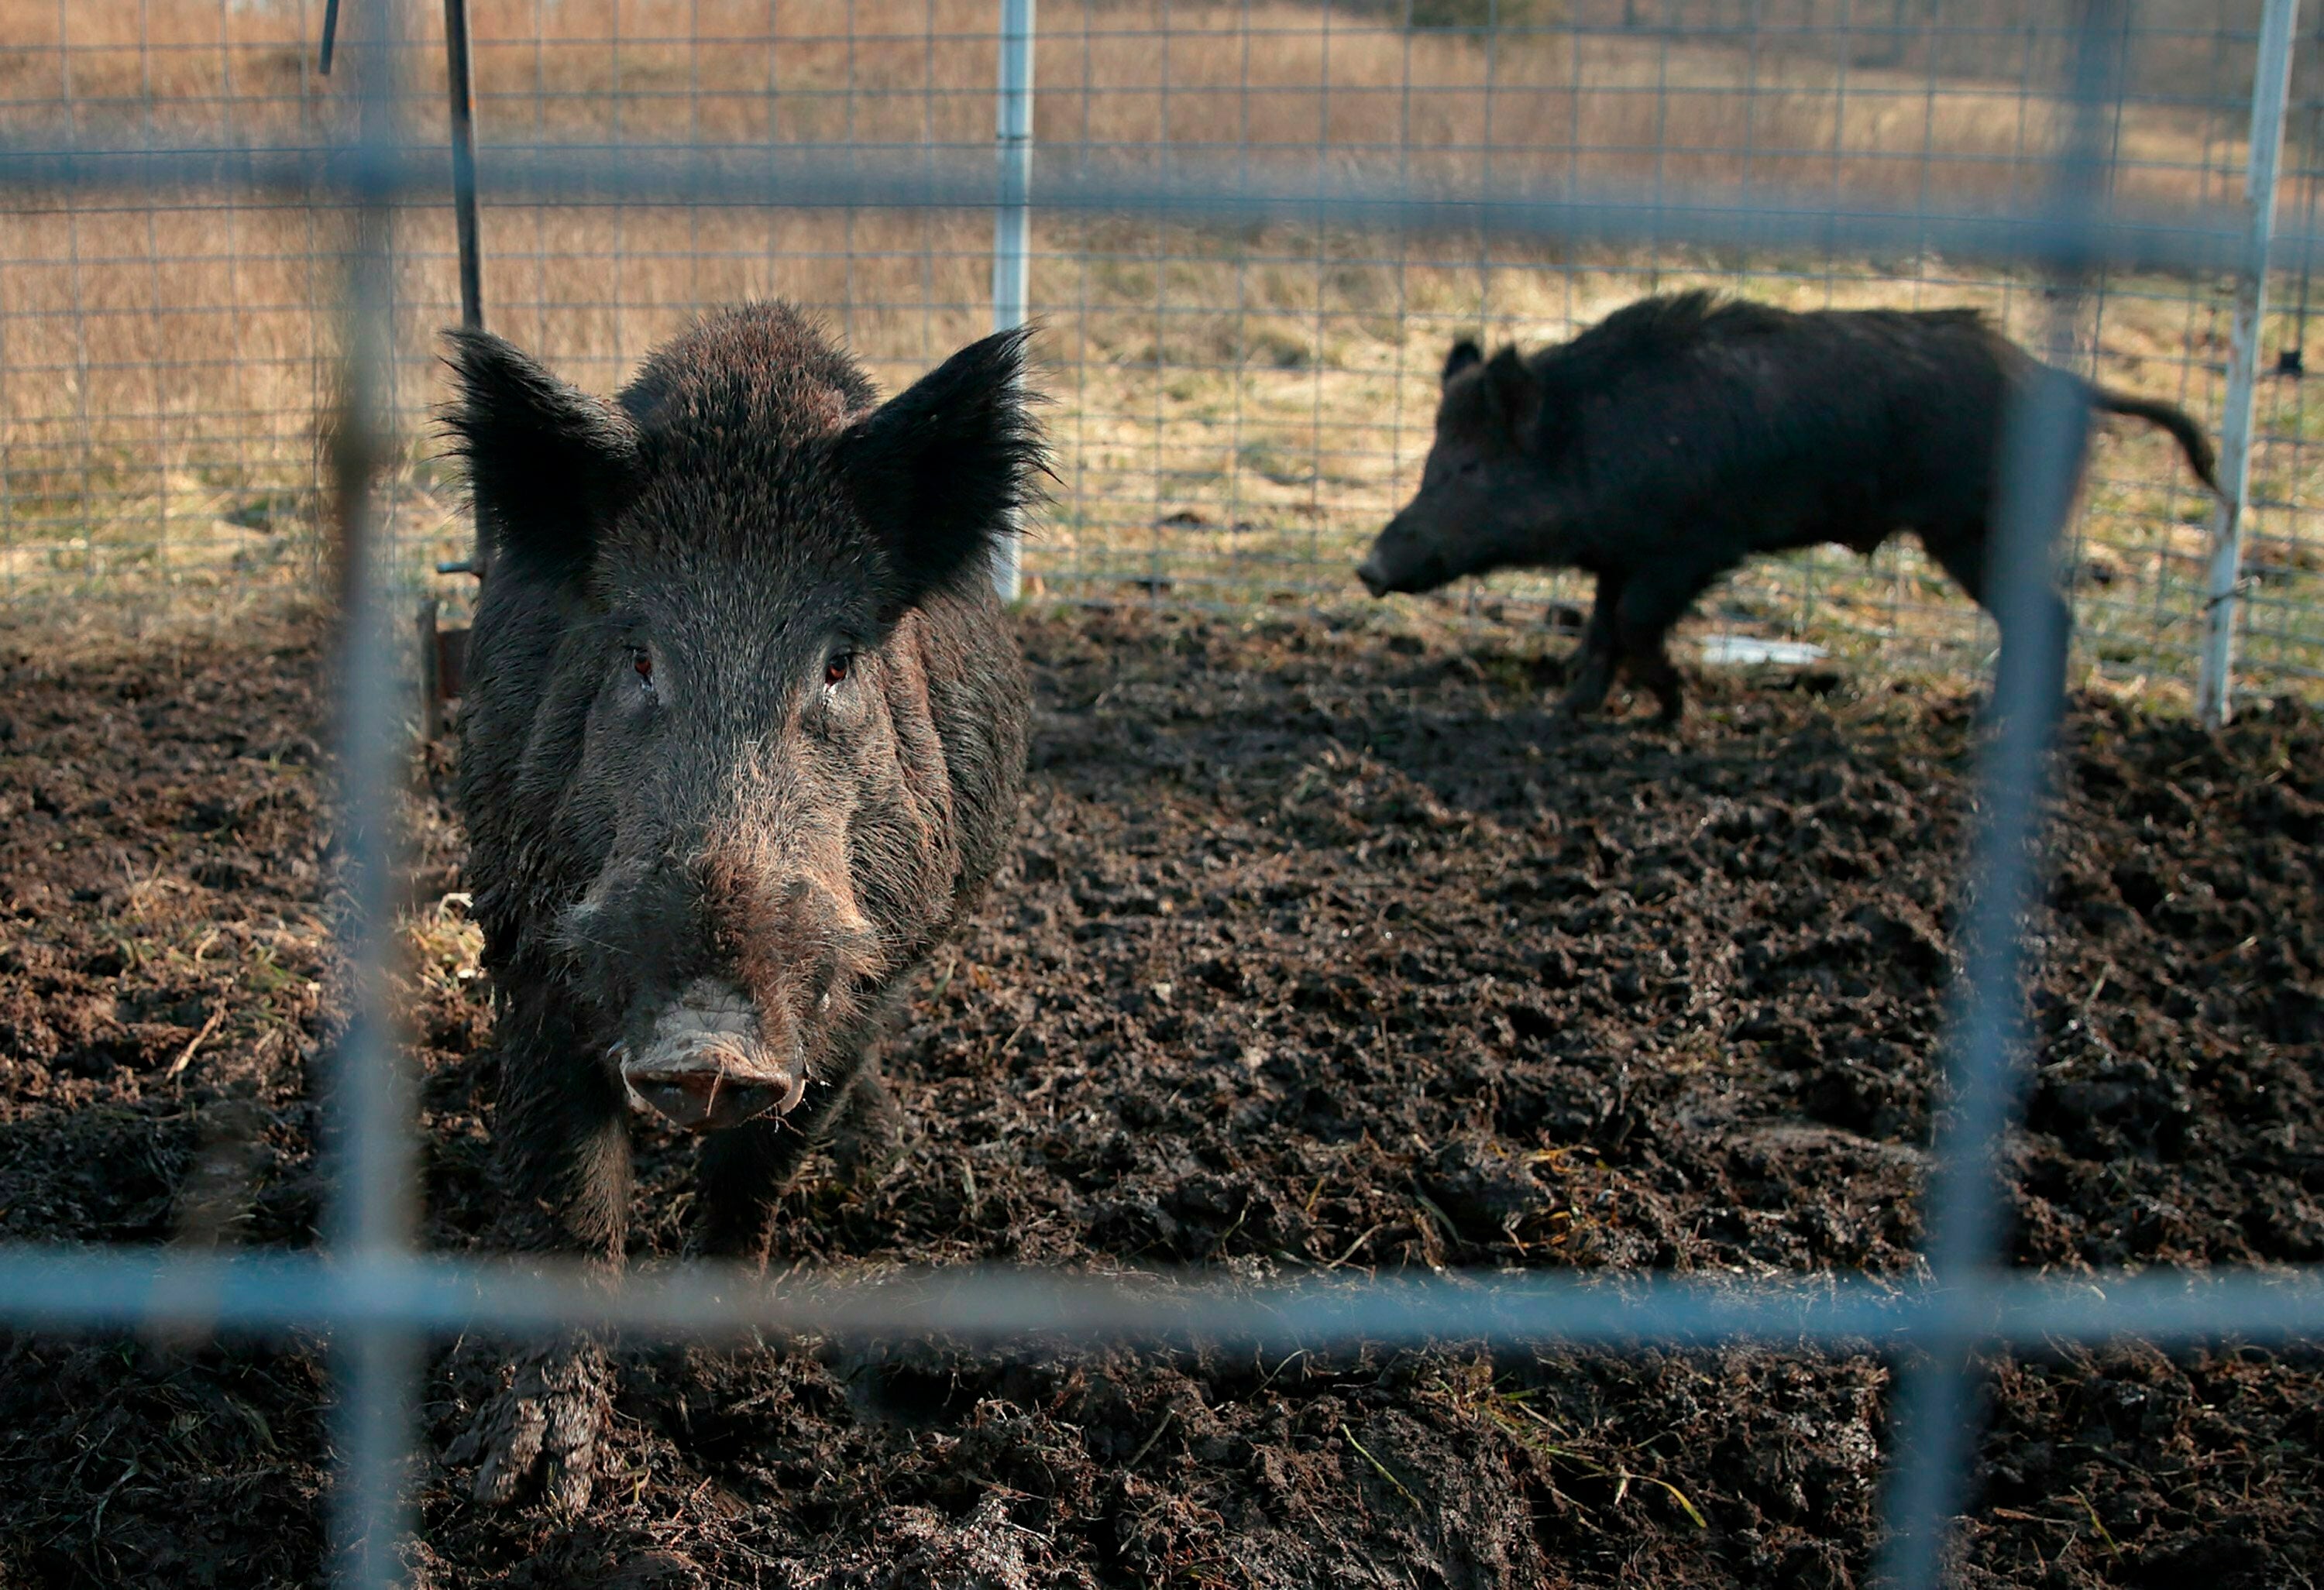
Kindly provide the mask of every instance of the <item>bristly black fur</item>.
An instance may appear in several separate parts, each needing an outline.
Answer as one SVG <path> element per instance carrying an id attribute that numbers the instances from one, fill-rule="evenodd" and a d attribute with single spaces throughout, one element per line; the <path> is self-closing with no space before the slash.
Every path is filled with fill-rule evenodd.
<path id="1" fill-rule="evenodd" d="M 1480 345 L 1474 340 L 1462 338 L 1449 351 L 1441 372 L 1441 381 L 1449 381 L 1469 368 L 1482 362 L 1483 354 Z"/>
<path id="2" fill-rule="evenodd" d="M 2043 367 L 1971 309 L 1791 311 L 1697 290 L 1639 299 L 1564 344 L 1526 356 L 1506 345 L 1487 361 L 1464 339 L 1448 355 L 1434 437 L 1418 495 L 1380 534 L 1358 573 L 1374 594 L 1432 590 L 1458 578 L 1507 567 L 1579 567 L 1597 576 L 1597 593 L 1566 706 L 1575 713 L 1596 709 L 1618 668 L 1655 692 L 1666 719 L 1679 714 L 1682 691 L 1665 650 L 1665 634 L 1711 583 L 1750 556 L 1832 541 L 1867 554 L 1904 531 L 2008 630 L 2032 601 L 1992 590 L 1987 556 L 2003 425 Z M 2095 409 L 2153 421 L 2178 439 L 2198 477 L 2217 491 L 2210 445 L 2192 418 L 2173 405 L 2085 385 Z M 2064 608 L 2053 590 L 2038 593 L 2047 628 L 2064 635 Z M 2062 669 L 2062 643 L 2043 666 Z"/>
<path id="3" fill-rule="evenodd" d="M 884 406 L 862 366 L 796 308 L 762 302 L 711 314 L 656 351 L 612 405 L 583 396 L 495 337 L 453 335 L 461 395 L 447 418 L 494 550 L 470 635 L 457 772 L 468 883 L 497 999 L 494 1156 L 503 1191 L 499 1243 L 620 1264 L 629 1229 L 632 1103 L 704 1135 L 696 1207 L 706 1253 L 761 1257 L 789 1179 L 812 1144 L 833 1137 L 841 1160 L 893 1130 L 872 1045 L 919 971 L 982 897 L 1014 833 L 1031 708 L 1021 658 L 979 556 L 1012 529 L 1043 456 L 1023 387 L 1024 333 L 987 338 Z M 563 1506 L 586 1503 L 611 1367 L 595 1344 L 567 1339 L 522 1360 L 472 1430 L 478 1497 L 504 1503 L 538 1479 Z"/>
<path id="4" fill-rule="evenodd" d="M 1541 409 L 1541 387 L 1513 345 L 1500 349 L 1483 366 L 1480 389 L 1497 422 L 1511 435 L 1523 435 L 1531 428 Z"/>
<path id="5" fill-rule="evenodd" d="M 1037 476 L 1048 473 L 1048 452 L 1022 383 L 1029 327 L 997 333 L 968 346 L 842 435 L 834 456 L 861 515 L 881 544 L 898 584 L 897 601 L 906 603 L 983 569 L 998 543 L 1015 531 L 1020 512 L 1039 496 Z"/>
<path id="6" fill-rule="evenodd" d="M 561 580 L 581 574 L 594 553 L 596 534 L 625 501 L 635 479 L 637 431 L 618 409 L 566 384 L 507 341 L 484 331 L 463 328 L 446 332 L 459 396 L 441 417 L 455 443 L 451 452 L 465 462 L 488 562 L 512 559 L 542 576 Z"/>
<path id="7" fill-rule="evenodd" d="M 1537 355 L 1538 362 L 1585 362 L 1613 354 L 1628 363 L 1664 357 L 1710 342 L 1739 340 L 1757 336 L 1795 335 L 1801 314 L 1751 300 L 1728 298 L 1713 289 L 1695 289 L 1639 299 L 1617 310 L 1568 343 Z M 1926 310 L 1826 311 L 1837 315 L 1908 319 L 1923 326 L 1983 327 L 1987 322 L 1982 311 L 1969 306 Z"/>

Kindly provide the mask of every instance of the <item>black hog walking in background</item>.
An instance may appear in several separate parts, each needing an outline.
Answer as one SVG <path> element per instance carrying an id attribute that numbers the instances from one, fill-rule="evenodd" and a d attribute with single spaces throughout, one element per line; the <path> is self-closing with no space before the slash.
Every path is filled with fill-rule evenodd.
<path id="1" fill-rule="evenodd" d="M 1473 343 L 1457 345 L 1445 365 L 1436 430 L 1417 496 L 1383 529 L 1358 573 L 1372 595 L 1433 590 L 1460 576 L 1507 567 L 1578 567 L 1597 575 L 1597 593 L 1563 709 L 1578 716 L 1601 705 L 1618 666 L 1656 696 L 1665 721 L 1681 713 L 1681 685 L 1665 650 L 1665 633 L 1710 584 L 1750 556 L 1834 541 L 1865 554 L 1908 528 L 1972 598 L 1990 609 L 1987 556 L 2003 429 L 2013 399 L 2041 367 L 1971 310 L 1794 312 L 1692 292 L 1638 300 L 1567 344 L 1524 358 L 1508 347 L 1486 361 Z M 2149 419 L 2176 437 L 2199 477 L 2216 492 L 2209 443 L 2180 409 L 2090 386 L 2096 409 Z"/>
<path id="2" fill-rule="evenodd" d="M 706 1136 L 700 1154 L 702 1243 L 712 1253 L 761 1257 L 782 1181 L 820 1132 L 880 1125 L 886 1097 L 866 1048 L 899 989 L 969 910 L 1001 859 L 1017 817 L 1029 707 L 1021 664 L 989 583 L 989 554 L 1011 527 L 1042 456 L 1019 385 L 1023 339 L 1011 333 L 974 344 L 883 407 L 862 370 L 789 308 L 768 304 L 722 313 L 659 351 L 614 403 L 586 397 L 496 336 L 453 333 L 459 396 L 448 421 L 468 468 L 490 568 L 473 631 L 458 778 L 472 885 L 496 995 L 501 1093 L 493 1130 L 510 1245 L 620 1261 L 625 1245 L 632 1109 Z M 559 1503 L 585 1504 L 607 1397 L 603 1354 L 578 1339 L 528 1356 L 454 1455 L 480 1461 L 478 1495 L 505 1502 L 538 1470 Z"/>

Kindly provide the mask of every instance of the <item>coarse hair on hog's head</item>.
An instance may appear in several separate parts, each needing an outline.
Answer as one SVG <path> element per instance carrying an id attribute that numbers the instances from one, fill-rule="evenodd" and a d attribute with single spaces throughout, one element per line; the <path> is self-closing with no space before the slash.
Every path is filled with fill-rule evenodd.
<path id="1" fill-rule="evenodd" d="M 1452 347 L 1443 369 L 1439 409 L 1419 492 L 1380 533 L 1356 572 L 1371 596 L 1430 592 L 1462 575 L 1526 561 L 1555 495 L 1555 482 L 1545 467 L 1537 430 L 1545 397 L 1540 377 L 1511 345 L 1487 359 L 1476 343 L 1463 339 Z"/>
<path id="2" fill-rule="evenodd" d="M 931 604 L 989 602 L 977 591 L 1045 464 L 1022 386 L 1025 333 L 980 340 L 883 405 L 862 370 L 788 307 L 769 304 L 722 312 L 659 350 L 615 402 L 586 396 L 502 339 L 476 330 L 448 333 L 457 397 L 445 418 L 468 473 L 486 557 L 485 609 L 499 611 L 497 691 L 532 693 L 509 720 L 506 787 L 467 795 L 473 842 L 481 804 L 505 810 L 495 877 L 477 877 L 480 913 L 508 924 L 506 959 L 545 969 L 589 1010 L 629 1098 L 685 1129 L 723 1127 L 798 1105 L 821 1059 L 871 1017 L 881 985 L 926 952 L 950 907 L 960 866 L 943 749 L 930 724 L 923 616 Z"/>

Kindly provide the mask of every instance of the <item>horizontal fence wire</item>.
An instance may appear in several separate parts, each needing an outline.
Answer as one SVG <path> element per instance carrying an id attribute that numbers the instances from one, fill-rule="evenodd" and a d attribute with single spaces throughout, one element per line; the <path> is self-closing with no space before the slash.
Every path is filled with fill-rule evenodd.
<path id="1" fill-rule="evenodd" d="M 2324 1273 L 2100 1275 L 2065 1283 L 1998 1273 L 1994 1160 L 2014 1113 L 2022 908 L 2034 893 L 2044 760 L 2064 685 L 2034 645 L 2007 653 L 1979 793 L 1984 828 L 1963 1007 L 1948 1043 L 1958 1102 L 1934 1171 L 1929 1281 L 1503 1275 L 1295 1284 L 981 1269 L 789 1280 L 690 1264 L 629 1275 L 412 1254 L 406 1199 L 413 1114 L 386 994 L 393 921 L 389 803 L 401 714 L 384 634 L 413 560 L 462 538 L 439 473 L 397 445 L 431 393 L 420 326 L 441 317 L 442 248 L 406 245 L 445 187 L 444 156 L 390 89 L 426 52 L 392 51 L 393 7 L 373 6 L 345 50 L 368 85 L 354 123 L 286 88 L 252 107 L 227 93 L 156 115 L 157 41 L 55 45 L 63 78 L 131 51 L 144 97 L 64 97 L 96 125 L 30 128 L 48 99 L 8 104 L 0 184 L 36 235 L 0 263 L 16 287 L 39 273 L 55 303 L 0 310 L 34 372 L 69 372 L 63 403 L 9 416 L 7 589 L 43 602 L 129 577 L 139 547 L 199 590 L 255 590 L 300 560 L 204 565 L 219 502 L 260 486 L 173 484 L 272 437 L 263 500 L 333 492 L 342 612 L 346 1015 L 333 1107 L 336 1199 L 324 1252 L 236 1255 L 0 1247 L 0 1320 L 44 1328 L 329 1329 L 344 1375 L 337 1538 L 348 1583 L 396 1582 L 415 1341 L 471 1329 L 530 1334 L 589 1325 L 671 1337 L 788 1334 L 1312 1344 L 1462 1340 L 1699 1346 L 1748 1339 L 1931 1355 L 1913 1383 L 1888 1515 L 1895 1583 L 1933 1584 L 1969 1456 L 1968 1356 L 1986 1344 L 2311 1337 L 2324 1332 Z M 1174 80 L 1172 13 L 1085 6 L 1043 41 L 1080 45 L 1080 136 L 1047 141 L 1026 193 L 1038 216 L 1030 305 L 1066 345 L 1062 511 L 1023 569 L 1056 594 L 1255 602 L 1321 595 L 1425 440 L 1432 346 L 1452 330 L 1559 334 L 1625 294 L 1707 276 L 1837 304 L 1911 283 L 1914 297 L 1986 291 L 2019 330 L 2049 320 L 2054 363 L 2102 370 L 2109 326 L 2211 324 L 2244 231 L 2212 179 L 2235 161 L 2209 130 L 2252 77 L 2248 29 L 2126 29 L 2120 6 L 2089 0 L 2074 24 L 1994 0 L 1954 25 L 1868 27 L 1806 5 L 1794 30 L 1743 5 L 1675 6 L 1657 29 L 1451 5 L 1429 25 L 1417 1 L 1393 10 L 1219 10 L 1195 56 L 1222 69 Z M 549 88 L 554 41 L 536 14 L 533 91 L 508 86 L 504 34 L 478 38 L 479 191 L 505 215 L 486 230 L 487 281 L 535 285 L 487 316 L 547 333 L 561 317 L 607 321 L 551 355 L 607 377 L 710 290 L 702 277 L 632 299 L 554 297 L 551 268 L 698 266 L 719 251 L 829 266 L 821 289 L 886 371 L 922 362 L 989 308 L 966 274 L 996 188 L 991 144 L 947 129 L 955 100 L 990 120 L 991 92 L 940 89 L 997 37 L 982 12 L 879 14 L 861 0 L 843 32 L 784 37 L 783 48 L 844 58 L 846 76 L 786 90 L 773 35 L 738 31 L 744 10 L 726 34 L 632 33 L 624 48 L 677 50 L 694 76 L 613 87 L 610 129 L 583 88 Z M 2179 590 L 2201 524 L 2148 446 L 2136 465 L 2104 457 L 2081 517 L 2065 526 L 2087 414 L 2078 384 L 2047 381 L 2011 419 L 2005 562 L 2039 570 L 2061 528 L 2081 559 L 2115 558 L 2124 617 L 2084 599 L 2085 647 L 2151 668 L 2196 642 Z M 216 257 L 316 315 L 272 349 L 293 384 L 189 415 L 166 383 L 116 409 L 92 378 L 161 368 L 93 352 L 106 316 L 173 326 L 206 306 L 165 308 L 155 238 L 163 200 L 199 225 L 213 210 L 264 235 Z M 1838 607 L 1894 661 L 1950 657 L 1942 632 L 1914 628 L 1904 565 L 1868 575 L 1804 560 L 1728 596 L 1718 620 L 1829 638 Z M 1807 72 L 1831 105 L 1828 143 L 1781 121 L 1733 140 L 1688 97 L 1775 109 L 1681 52 L 1725 38 L 1729 72 Z M 2260 580 L 2245 665 L 2269 682 L 2307 677 L 2312 615 L 2296 581 Z M 1458 63 L 1475 114 L 1423 149 L 1409 132 L 1421 56 Z M 1918 104 L 1918 152 L 1849 142 L 1848 106 Z M 2009 140 L 1941 150 L 1937 105 L 2015 106 Z M 1253 109 L 1259 72 L 1312 69 L 1312 111 L 1271 123 Z M 2145 366 L 2209 401 L 2218 365 L 2191 332 Z M 1575 125 L 1598 94 L 1653 115 L 1542 147 L 1545 104 Z M 859 54 L 894 51 L 922 80 L 882 110 L 855 75 Z M 607 134 L 589 150 L 495 139 L 493 117 L 529 105 L 536 133 Z M 1386 41 L 1402 71 L 1333 89 L 1329 61 Z M 706 61 L 766 50 L 764 91 L 705 83 Z M 152 301 L 92 302 L 110 261 L 150 269 Z M 280 420 L 300 379 L 332 479 Z M 2311 257 L 2306 198 L 2286 206 L 2276 262 Z M 2022 75 L 2000 90 L 1954 80 L 2006 47 Z M 2298 524 L 2297 464 L 2264 488 L 2261 510 Z M 873 262 L 919 274 L 910 298 L 856 290 Z M 2160 71 L 2208 44 L 2216 72 L 2207 93 Z M 222 369 L 256 313 L 237 298 L 226 342 L 187 367 Z M 2255 538 L 2255 560 L 2306 555 L 2298 530 Z M 1183 531 L 1249 538 L 1231 552 L 1188 552 Z M 1334 128 L 1351 98 L 1401 119 Z M 1837 262 L 1893 253 L 1916 263 L 1846 275 Z M 805 235 L 781 242 L 759 211 L 809 217 Z M 1139 102 L 1127 124 L 1100 125 L 1107 96 Z M 1502 600 L 1555 604 L 1558 592 L 1517 584 Z M 213 116 L 231 109 L 262 123 L 255 142 Z M 2298 460 L 2298 417 L 2266 419 Z M 2150 113 L 2185 135 L 2147 150 Z M 173 514 L 211 520 L 182 542 L 167 534 Z M 1723 252 L 1781 264 L 1706 271 Z M 1327 371 L 1374 378 L 1327 394 Z"/>
<path id="2" fill-rule="evenodd" d="M 327 1254 L 189 1252 L 165 1247 L 66 1248 L 0 1244 L 0 1319 L 39 1329 L 214 1331 L 244 1335 L 363 1328 L 447 1338 L 464 1333 L 542 1334 L 605 1328 L 652 1338 L 716 1341 L 793 1334 L 844 1340 L 942 1338 L 989 1346 L 1068 1339 L 1292 1348 L 1437 1341 L 1616 1346 L 1762 1344 L 1876 1351 L 2006 1344 L 2277 1342 L 2324 1335 L 2324 1268 L 2271 1273 L 2096 1273 L 2070 1280 L 1976 1276 L 1955 1287 L 1840 1273 L 1781 1282 L 1739 1276 L 1534 1273 L 1250 1283 L 1177 1271 L 1079 1273 L 994 1264 L 770 1279 L 752 1270 L 699 1262 L 632 1270 L 616 1285 L 580 1264 L 400 1254 L 346 1262 Z"/>
<path id="3" fill-rule="evenodd" d="M 1429 235 L 1480 229 L 1518 239 L 1623 246 L 1659 240 L 1713 249 L 1796 248 L 1812 253 L 1936 253 L 1966 261 L 2007 261 L 2038 267 L 2084 262 L 2137 271 L 2215 271 L 2233 265 L 2245 242 L 2241 213 L 2224 208 L 2119 205 L 2075 226 L 2046 208 L 1905 207 L 1870 199 L 1840 209 L 1811 192 L 1674 191 L 1643 198 L 1628 187 L 1545 189 L 1297 172 L 1223 164 L 1157 174 L 1096 151 L 1043 147 L 1028 199 L 1035 210 L 1248 227 L 1280 225 L 1397 230 Z M 664 145 L 599 150 L 496 144 L 477 187 L 488 204 L 957 211 L 990 208 L 995 188 L 989 158 L 813 150 L 733 151 Z M 441 204 L 452 191 L 443 148 L 398 146 L 373 160 L 346 150 L 105 144 L 85 141 L 54 145 L 0 141 L 0 189 L 236 189 L 341 206 L 375 190 L 408 204 Z M 2312 252 L 2319 238 L 2296 229 L 2277 235 L 2271 256 L 2280 264 Z M 1209 307 L 1188 305 L 1165 312 L 1196 314 Z M 982 307 L 979 299 L 936 307 Z"/>

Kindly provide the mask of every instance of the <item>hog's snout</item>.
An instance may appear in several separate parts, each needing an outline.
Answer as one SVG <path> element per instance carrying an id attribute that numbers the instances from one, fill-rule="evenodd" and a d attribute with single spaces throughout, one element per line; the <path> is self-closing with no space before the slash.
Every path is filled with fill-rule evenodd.
<path id="1" fill-rule="evenodd" d="M 1416 593 L 1434 590 L 1452 578 L 1451 571 L 1427 535 L 1408 517 L 1401 514 L 1382 530 L 1355 573 L 1371 596 L 1378 598 L 1393 593 Z"/>
<path id="2" fill-rule="evenodd" d="M 637 1100 L 681 1131 L 716 1130 L 737 1126 L 773 1110 L 780 1112 L 794 1107 L 805 1090 L 803 1078 L 788 1087 L 738 1081 L 722 1071 L 706 1068 L 630 1080 Z"/>
<path id="3" fill-rule="evenodd" d="M 620 1060 L 620 1075 L 633 1105 L 653 1111 L 678 1129 L 690 1131 L 724 1129 L 770 1113 L 788 1113 L 802 1101 L 807 1081 L 805 1057 L 785 1018 L 770 1024 L 741 991 L 715 979 L 700 978 L 656 1017 L 650 1035 L 642 1043 L 629 1045 Z"/>

